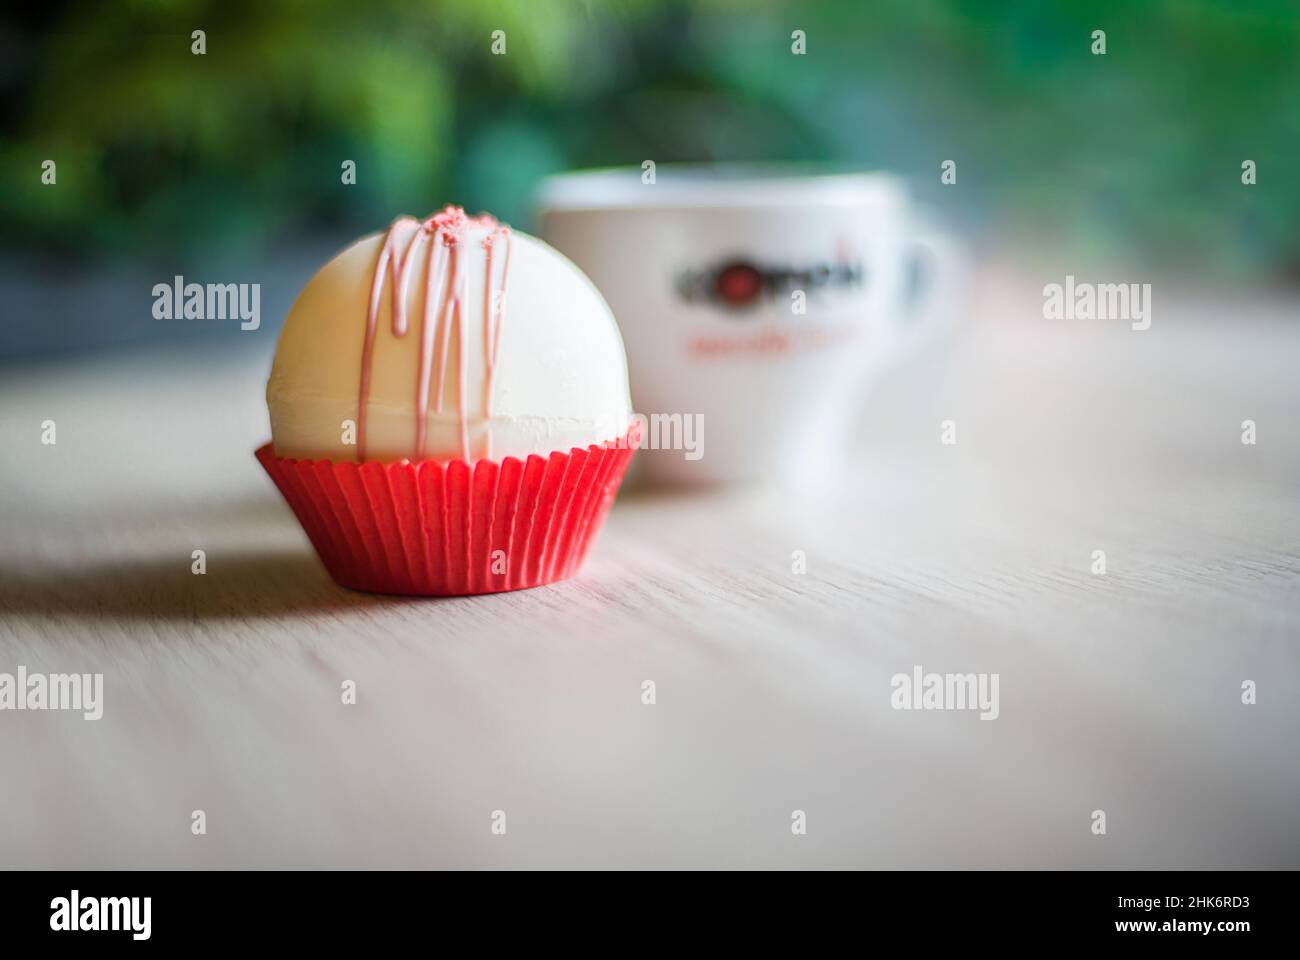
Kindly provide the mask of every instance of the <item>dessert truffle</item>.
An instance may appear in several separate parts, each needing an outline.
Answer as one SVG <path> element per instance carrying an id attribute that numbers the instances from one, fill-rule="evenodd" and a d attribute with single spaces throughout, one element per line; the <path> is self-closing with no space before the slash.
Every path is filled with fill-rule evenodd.
<path id="1" fill-rule="evenodd" d="M 623 437 L 631 414 L 623 346 L 614 317 L 595 287 L 576 266 L 543 242 L 482 217 L 469 217 L 450 207 L 422 222 L 404 216 L 385 233 L 360 239 L 323 267 L 302 290 L 284 322 L 267 391 L 274 450 L 281 457 L 393 461 L 538 455 Z"/>
<path id="2" fill-rule="evenodd" d="M 600 294 L 576 266 L 546 244 L 494 221 L 449 207 L 424 220 L 401 217 L 385 232 L 360 239 L 326 264 L 302 290 L 284 322 L 267 388 L 272 438 L 257 454 L 306 530 L 331 575 L 341 584 L 366 590 L 414 594 L 478 593 L 532 586 L 568 576 L 577 567 L 616 492 L 634 447 L 625 355 L 616 322 Z"/>

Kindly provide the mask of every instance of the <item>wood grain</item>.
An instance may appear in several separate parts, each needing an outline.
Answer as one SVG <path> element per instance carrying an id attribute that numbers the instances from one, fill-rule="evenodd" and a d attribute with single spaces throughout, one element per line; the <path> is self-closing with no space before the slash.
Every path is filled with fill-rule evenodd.
<path id="1" fill-rule="evenodd" d="M 104 672 L 105 717 L 0 711 L 0 865 L 8 867 L 497 867 L 504 866 L 1209 867 L 1300 866 L 1300 564 L 1299 327 L 1295 302 L 1221 303 L 1166 283 L 1149 332 L 1117 324 L 1041 320 L 1041 282 L 988 269 L 952 339 L 890 373 L 866 398 L 854 464 L 822 490 L 625 491 L 580 578 L 552 587 L 483 598 L 415 600 L 358 595 L 333 586 L 251 453 L 267 434 L 261 391 L 272 341 L 266 336 L 188 355 L 141 352 L 0 370 L 0 670 Z M 1000 674 L 1001 716 L 891 710 L 889 677 L 913 668 Z M 958 444 L 939 443 L 941 420 L 957 422 Z M 40 444 L 40 422 L 57 421 L 58 444 Z M 1093 809 L 1107 811 L 1108 835 L 1090 834 Z M 1257 421 L 1258 444 L 1240 443 L 1241 420 Z M 790 834 L 794 809 L 807 811 L 808 836 Z M 207 812 L 208 835 L 190 834 L 193 809 Z M 193 549 L 207 551 L 207 575 L 190 574 Z M 492 811 L 506 811 L 508 835 L 491 835 Z M 340 703 L 340 683 L 357 682 L 357 705 Z M 1089 572 L 1094 549 L 1106 550 L 1106 576 Z M 1240 684 L 1258 683 L 1258 704 L 1241 704 Z M 657 703 L 640 702 L 645 679 L 656 682 Z M 792 573 L 793 551 L 806 553 L 807 573 Z"/>

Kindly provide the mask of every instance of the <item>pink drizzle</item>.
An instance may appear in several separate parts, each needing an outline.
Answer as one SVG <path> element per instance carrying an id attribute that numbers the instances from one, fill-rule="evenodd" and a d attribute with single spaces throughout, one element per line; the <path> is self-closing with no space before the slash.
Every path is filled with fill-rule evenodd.
<path id="1" fill-rule="evenodd" d="M 486 264 L 484 284 L 483 342 L 486 371 L 484 380 L 483 403 L 484 417 L 490 419 L 492 415 L 492 396 L 498 359 L 510 254 L 510 232 L 507 226 L 502 225 L 499 229 L 492 232 L 482 241 L 486 251 Z M 494 238 L 499 234 L 502 238 L 503 258 L 501 277 L 496 298 L 492 294 L 493 255 L 495 248 Z M 489 429 L 486 439 L 485 457 L 490 459 L 492 455 L 491 434 Z"/>
<path id="2" fill-rule="evenodd" d="M 482 242 L 486 258 L 482 329 L 485 363 L 483 406 L 485 422 L 492 416 L 491 399 L 499 353 L 510 252 L 510 230 L 489 216 L 467 217 L 462 209 L 449 206 L 422 222 L 406 215 L 395 220 L 387 232 L 373 274 L 359 381 L 357 429 L 357 461 L 365 460 L 367 415 L 375 341 L 386 273 L 390 282 L 391 328 L 394 337 L 405 336 L 410 326 L 405 303 L 422 246 L 428 246 L 424 261 L 425 278 L 419 336 L 420 348 L 417 382 L 414 460 L 424 459 L 430 382 L 436 367 L 435 412 L 442 412 L 452 324 L 458 329 L 457 402 L 463 459 L 470 460 L 466 388 L 467 368 L 466 312 L 468 281 L 463 244 L 470 228 L 487 228 L 489 232 Z M 497 236 L 502 237 L 503 263 L 497 295 L 493 297 L 493 254 Z M 487 425 L 484 457 L 492 456 L 490 423 Z"/>

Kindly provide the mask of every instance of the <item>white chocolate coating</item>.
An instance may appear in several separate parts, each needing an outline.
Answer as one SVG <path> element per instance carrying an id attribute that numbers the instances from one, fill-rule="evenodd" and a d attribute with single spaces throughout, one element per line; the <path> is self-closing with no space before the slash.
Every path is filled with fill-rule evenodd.
<path id="1" fill-rule="evenodd" d="M 542 455 L 624 437 L 631 415 L 624 347 L 614 317 L 593 284 L 574 264 L 540 240 L 518 232 L 510 234 L 509 275 L 503 302 L 499 351 L 491 392 L 491 417 L 484 417 L 484 381 L 488 371 L 484 318 L 486 256 L 481 244 L 489 229 L 473 225 L 461 244 L 466 296 L 458 323 L 449 318 L 447 362 L 440 411 L 437 397 L 430 396 L 425 432 L 424 458 L 445 460 L 463 457 L 462 425 L 468 430 L 470 458 Z M 364 343 L 374 275 L 386 234 L 371 234 L 350 246 L 319 270 L 294 302 L 281 333 L 266 394 L 276 455 L 304 459 L 356 460 L 358 447 L 348 443 L 346 421 L 357 422 Z M 372 354 L 364 442 L 364 459 L 390 461 L 415 457 L 417 383 L 420 366 L 427 267 L 420 261 L 413 270 L 405 298 L 409 329 L 397 337 L 389 321 L 393 282 L 384 281 Z"/>

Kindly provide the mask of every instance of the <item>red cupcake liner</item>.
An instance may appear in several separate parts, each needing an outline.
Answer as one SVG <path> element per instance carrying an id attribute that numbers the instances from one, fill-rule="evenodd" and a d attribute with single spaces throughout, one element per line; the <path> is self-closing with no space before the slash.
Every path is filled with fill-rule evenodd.
<path id="1" fill-rule="evenodd" d="M 369 592 L 430 596 L 482 594 L 528 588 L 567 578 L 576 572 L 603 523 L 636 447 L 632 430 L 625 441 L 518 459 L 463 461 L 338 462 L 277 457 L 270 442 L 255 453 L 297 517 L 331 577 L 342 586 Z"/>

